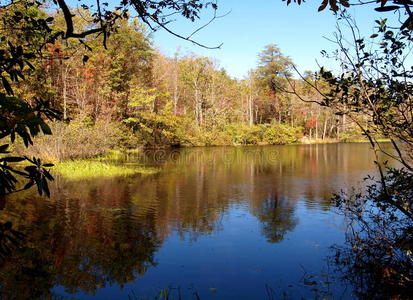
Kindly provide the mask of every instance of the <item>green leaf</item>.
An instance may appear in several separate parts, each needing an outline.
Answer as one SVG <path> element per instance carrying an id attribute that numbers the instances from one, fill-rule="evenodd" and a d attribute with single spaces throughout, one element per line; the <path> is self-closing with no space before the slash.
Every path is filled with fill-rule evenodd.
<path id="1" fill-rule="evenodd" d="M 50 191 L 48 185 L 48 183 L 45 177 L 43 175 L 42 179 L 43 185 L 42 184 L 43 188 L 43 189 L 47 197 L 50 197 Z"/>
<path id="2" fill-rule="evenodd" d="M 3 157 L 5 158 L 1 158 L 0 161 L 9 162 L 20 162 L 25 160 L 25 158 L 21 157 Z"/>
<path id="3" fill-rule="evenodd" d="M 42 130 L 42 132 L 46 135 L 51 135 L 52 133 L 51 129 L 50 128 L 46 123 L 42 121 L 40 124 L 40 126 Z"/>
<path id="4" fill-rule="evenodd" d="M 34 182 L 33 181 L 29 181 L 24 187 L 23 189 L 26 190 L 30 188 L 34 185 Z"/>
<path id="5" fill-rule="evenodd" d="M 323 0 L 323 1 L 319 8 L 318 7 L 318 12 L 322 11 L 323 10 L 327 7 L 328 3 L 328 0 Z"/>
<path id="6" fill-rule="evenodd" d="M 343 6 L 348 8 L 349 6 L 350 8 L 350 5 L 348 1 L 346 0 L 341 0 L 339 1 L 342 6 L 343 4 Z"/>
<path id="7" fill-rule="evenodd" d="M 46 178 L 51 181 L 55 180 L 54 179 L 52 175 L 47 170 L 43 170 L 43 173 Z"/>
<path id="8" fill-rule="evenodd" d="M 12 89 L 8 81 L 5 77 L 2 76 L 1 79 L 2 79 L 2 83 L 4 88 L 8 94 L 12 95 L 14 94 Z"/>

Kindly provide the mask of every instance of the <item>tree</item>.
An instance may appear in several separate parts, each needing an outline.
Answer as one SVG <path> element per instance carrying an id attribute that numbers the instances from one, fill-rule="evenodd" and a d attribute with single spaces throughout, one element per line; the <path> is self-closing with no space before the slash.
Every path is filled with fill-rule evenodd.
<path id="1" fill-rule="evenodd" d="M 0 93 L 0 139 L 9 139 L 13 144 L 17 135 L 22 139 L 26 147 L 33 143 L 33 138 L 40 133 L 51 134 L 51 131 L 45 120 L 61 119 L 61 113 L 46 99 L 42 99 L 40 95 L 33 95 L 27 98 L 23 98 L 15 96 L 18 84 L 29 81 L 31 76 L 35 76 L 41 62 L 49 53 L 50 45 L 58 45 L 64 43 L 70 43 L 92 50 L 85 40 L 88 36 L 101 37 L 103 46 L 107 47 L 108 39 L 118 28 L 119 21 L 130 18 L 129 9 L 133 8 L 139 19 L 150 28 L 159 27 L 178 37 L 203 46 L 191 38 L 194 33 L 185 37 L 169 29 L 168 25 L 176 13 L 191 21 L 198 19 L 200 11 L 209 8 L 216 12 L 217 6 L 214 1 L 190 0 L 140 1 L 136 0 L 122 1 L 114 8 L 109 8 L 107 4 L 98 0 L 95 8 L 82 4 L 82 8 L 87 12 L 82 17 L 89 19 L 88 27 L 82 26 L 67 4 L 65 0 L 55 0 L 52 4 L 63 17 L 63 27 L 59 20 L 45 13 L 45 9 L 51 9 L 49 2 L 29 0 L 17 1 L 11 0 L 0 4 L 1 20 L 0 53 L 0 73 L 1 85 L 5 93 Z M 40 194 L 50 195 L 47 180 L 54 180 L 49 171 L 52 164 L 45 164 L 38 158 L 7 156 L 9 144 L 1 144 L 0 149 L 0 203 L 2 209 L 7 195 L 36 185 Z M 6 254 L 7 244 L 14 238 L 6 234 L 11 228 L 11 224 L 6 223 L 1 231 L 0 242 L 0 249 Z M 25 161 L 30 165 L 21 170 L 12 164 Z M 62 80 L 66 85 L 67 68 L 62 67 L 60 75 Z M 63 84 L 64 112 L 66 109 L 66 96 L 67 86 Z M 57 46 L 54 50 L 60 60 L 61 51 Z M 83 54 L 83 62 L 87 62 L 89 55 Z M 18 178 L 27 180 L 23 184 Z M 114 83 L 114 88 L 121 88 Z M 122 61 L 116 63 L 126 63 Z"/>
<path id="2" fill-rule="evenodd" d="M 1 138 L 9 138 L 13 144 L 16 134 L 22 138 L 27 146 L 32 143 L 32 138 L 42 131 L 45 135 L 52 133 L 44 120 L 48 118 L 54 119 L 59 117 L 58 111 L 51 107 L 50 102 L 42 100 L 36 95 L 29 99 L 20 99 L 13 96 L 15 87 L 11 84 L 26 81 L 33 75 L 37 61 L 43 58 L 48 45 L 57 44 L 61 41 L 65 41 L 82 45 L 91 50 L 84 40 L 89 36 L 103 36 L 103 46 L 107 46 L 109 36 L 118 28 L 119 21 L 129 17 L 128 8 L 133 7 L 140 20 L 151 28 L 158 25 L 172 34 L 198 44 L 190 37 L 183 37 L 167 28 L 171 18 L 169 14 L 172 11 L 191 21 L 195 21 L 199 16 L 200 11 L 206 8 L 211 8 L 216 12 L 217 6 L 215 2 L 202 1 L 170 0 L 158 2 L 152 1 L 123 1 L 114 10 L 108 8 L 106 3 L 102 3 L 98 0 L 96 10 L 92 9 L 86 5 L 82 5 L 83 9 L 90 12 L 87 16 L 91 22 L 87 27 L 79 26 L 76 18 L 64 0 L 57 0 L 53 3 L 64 18 L 64 30 L 54 19 L 43 12 L 44 3 L 36 1 L 26 0 L 17 2 L 11 1 L 1 5 L 2 14 L 3 34 L 1 39 L 0 64 L 0 75 L 5 93 L 0 95 L 1 101 L 2 119 L 0 125 Z M 40 193 L 44 192 L 48 195 L 47 179 L 53 179 L 47 169 L 50 165 L 44 166 L 40 160 L 14 157 L 1 159 L 0 174 L 0 196 L 3 200 L 5 195 L 16 191 L 17 175 L 28 179 L 28 183 L 22 188 L 28 188 L 36 183 Z M 9 165 L 23 160 L 30 162 L 34 165 L 23 172 Z M 2 154 L 7 154 L 7 143 L 0 148 Z M 89 55 L 83 55 L 84 63 L 89 59 Z M 121 72 L 120 76 L 127 76 L 128 72 Z M 115 82 L 113 88 L 119 89 Z M 116 81 L 117 76 L 111 78 Z"/>
<path id="3" fill-rule="evenodd" d="M 322 0 L 321 4 L 318 9 L 319 12 L 324 10 L 329 6 L 332 11 L 336 13 L 343 9 L 347 8 L 351 6 L 365 5 L 369 5 L 374 3 L 374 5 L 380 5 L 374 9 L 379 12 L 391 12 L 396 13 L 401 16 L 405 16 L 404 19 L 398 19 L 402 21 L 400 27 L 401 31 L 405 30 L 409 31 L 413 29 L 413 11 L 412 13 L 413 3 L 409 0 L 395 0 L 387 1 L 389 0 L 366 1 L 360 1 L 353 3 L 346 0 Z M 306 1 L 302 0 L 283 0 L 289 5 L 292 1 L 300 5 Z"/>
<path id="4" fill-rule="evenodd" d="M 263 113 L 265 114 L 269 112 L 269 115 L 264 115 L 263 118 L 266 121 L 279 118 L 277 119 L 280 124 L 285 114 L 285 109 L 289 104 L 289 95 L 283 92 L 287 89 L 288 80 L 292 75 L 291 71 L 292 67 L 292 61 L 281 53 L 280 49 L 275 44 L 271 44 L 264 47 L 264 50 L 258 55 L 259 59 L 258 67 L 256 71 L 258 81 L 262 88 L 262 95 L 261 97 L 267 105 L 264 109 Z"/>
<path id="5" fill-rule="evenodd" d="M 195 113 L 196 125 L 201 126 L 204 122 L 206 109 L 210 106 L 207 95 L 207 87 L 211 84 L 212 78 L 213 63 L 210 59 L 203 57 L 189 57 L 188 59 L 182 60 L 179 63 L 181 71 L 181 79 L 185 86 L 186 87 L 187 95 L 193 102 L 193 108 Z"/>
<path id="6" fill-rule="evenodd" d="M 259 62 L 257 72 L 257 76 L 261 83 L 275 92 L 286 90 L 287 82 L 286 78 L 292 77 L 291 69 L 292 67 L 292 61 L 287 57 L 283 55 L 278 47 L 274 44 L 266 45 L 263 50 L 258 54 Z"/>
<path id="7" fill-rule="evenodd" d="M 413 174 L 412 158 L 413 148 L 413 95 L 413 71 L 406 66 L 406 57 L 410 55 L 411 43 L 410 32 L 391 29 L 385 20 L 377 21 L 377 32 L 371 35 L 372 42 L 369 47 L 366 39 L 360 36 L 354 20 L 344 11 L 340 13 L 340 19 L 349 30 L 354 44 L 350 49 L 340 26 L 336 35 L 336 41 L 340 55 L 334 57 L 340 61 L 344 73 L 336 75 L 332 72 L 322 68 L 318 74 L 320 79 L 328 83 L 331 88 L 326 92 L 319 89 L 307 79 L 306 82 L 319 92 L 321 99 L 318 104 L 331 108 L 337 115 L 349 118 L 355 123 L 367 138 L 375 154 L 380 178 L 367 177 L 369 184 L 364 191 L 355 191 L 349 194 L 339 193 L 334 198 L 336 204 L 346 215 L 350 221 L 347 236 L 349 248 L 337 248 L 335 260 L 340 268 L 347 273 L 347 277 L 356 287 L 356 293 L 363 298 L 392 297 L 409 298 L 413 285 L 413 259 L 412 255 L 413 235 L 413 186 L 412 182 Z M 400 164 L 400 168 L 389 168 L 386 162 L 380 162 L 378 152 L 383 152 Z M 384 151 L 380 143 L 382 137 L 389 139 L 393 147 L 393 151 Z"/>

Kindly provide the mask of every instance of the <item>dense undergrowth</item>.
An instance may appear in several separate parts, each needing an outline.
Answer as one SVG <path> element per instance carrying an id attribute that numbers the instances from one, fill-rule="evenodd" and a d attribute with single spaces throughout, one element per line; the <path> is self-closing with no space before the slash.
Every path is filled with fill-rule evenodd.
<path id="1" fill-rule="evenodd" d="M 27 148 L 21 143 L 17 143 L 14 150 L 17 154 L 22 155 L 41 157 L 46 161 L 55 163 L 67 161 L 100 157 L 113 150 L 126 150 L 142 148 L 186 147 L 199 146 L 226 146 L 249 145 L 279 145 L 297 143 L 328 143 L 341 141 L 337 139 L 311 140 L 304 138 L 301 127 L 294 127 L 283 124 L 260 124 L 251 126 L 243 124 L 207 125 L 203 127 L 190 126 L 188 120 L 174 116 L 158 116 L 151 123 L 147 119 L 131 126 L 120 123 L 110 122 L 99 122 L 93 123 L 85 121 L 57 122 L 49 124 L 54 135 L 43 135 L 36 138 L 33 146 Z M 361 140 L 359 135 L 346 136 L 342 141 Z"/>

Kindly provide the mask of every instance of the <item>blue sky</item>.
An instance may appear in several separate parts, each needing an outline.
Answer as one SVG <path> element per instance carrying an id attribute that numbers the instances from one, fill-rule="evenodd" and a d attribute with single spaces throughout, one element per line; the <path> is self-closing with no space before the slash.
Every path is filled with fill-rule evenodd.
<path id="1" fill-rule="evenodd" d="M 228 15 L 215 21 L 194 37 L 196 41 L 212 47 L 224 43 L 220 50 L 208 50 L 179 39 L 163 31 L 158 31 L 153 34 L 156 46 L 166 55 L 174 55 L 178 46 L 181 53 L 193 52 L 205 56 L 216 58 L 232 77 L 243 78 L 248 70 L 255 67 L 257 63 L 257 55 L 266 44 L 274 43 L 278 45 L 283 53 L 291 58 L 301 71 L 318 69 L 316 59 L 322 65 L 329 67 L 333 63 L 322 58 L 320 50 L 335 50 L 334 45 L 323 37 L 331 37 L 335 29 L 336 20 L 332 12 L 327 9 L 321 12 L 316 12 L 321 0 L 309 0 L 300 6 L 293 3 L 288 6 L 280 0 L 218 0 L 220 14 L 230 11 Z M 362 7 L 349 9 L 355 16 L 360 27 L 364 29 L 369 36 L 373 28 L 375 19 L 389 16 L 374 12 L 374 6 Z M 184 35 L 190 32 L 195 28 L 208 20 L 208 14 L 203 14 L 201 20 L 195 25 L 179 18 L 172 26 L 175 31 Z"/>
<path id="2" fill-rule="evenodd" d="M 291 58 L 300 71 L 310 70 L 314 71 L 318 69 L 316 59 L 322 67 L 335 68 L 335 62 L 322 58 L 320 50 L 332 51 L 336 47 L 324 37 L 332 38 L 336 23 L 336 18 L 330 10 L 326 9 L 321 12 L 316 11 L 323 0 L 308 0 L 300 6 L 292 2 L 288 7 L 282 0 L 218 0 L 219 14 L 231 13 L 217 20 L 205 28 L 194 37 L 196 41 L 209 46 L 216 46 L 223 43 L 221 49 L 213 50 L 204 49 L 189 42 L 179 39 L 164 31 L 160 30 L 153 34 L 155 45 L 163 53 L 172 57 L 179 47 L 181 55 L 192 52 L 204 56 L 215 58 L 219 61 L 220 65 L 226 69 L 231 76 L 241 79 L 247 74 L 248 70 L 256 67 L 258 53 L 268 44 L 276 43 L 283 53 Z M 370 36 L 375 25 L 374 20 L 381 18 L 397 19 L 390 13 L 378 13 L 374 11 L 375 4 L 352 7 L 349 10 L 355 18 L 359 27 L 363 29 L 365 36 Z M 201 14 L 201 19 L 194 24 L 180 17 L 170 25 L 174 31 L 182 35 L 187 35 L 210 19 L 212 12 Z M 67 0 L 70 5 L 74 6 L 84 3 L 94 4 L 94 0 Z M 121 0 L 109 0 L 109 6 L 116 5 Z"/>

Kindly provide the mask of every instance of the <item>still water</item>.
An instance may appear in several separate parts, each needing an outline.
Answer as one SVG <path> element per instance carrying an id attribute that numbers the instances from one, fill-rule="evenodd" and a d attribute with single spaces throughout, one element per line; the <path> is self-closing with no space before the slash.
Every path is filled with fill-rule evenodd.
<path id="1" fill-rule="evenodd" d="M 328 145 L 313 145 L 235 148 L 231 147 L 185 149 L 169 151 L 146 151 L 137 156 L 125 157 L 116 162 L 130 166 L 147 166 L 159 168 L 160 172 L 154 175 L 145 175 L 72 181 L 58 177 L 52 185 L 51 199 L 37 197 L 34 192 L 25 194 L 7 203 L 4 219 L 12 220 L 19 230 L 27 234 L 28 244 L 0 267 L 0 290 L 3 296 L 16 296 L 21 299 L 49 298 L 68 299 L 141 299 L 146 296 L 152 299 L 161 290 L 169 287 L 176 300 L 180 293 L 184 299 L 239 299 L 313 298 L 329 294 L 334 298 L 351 298 L 351 288 L 339 280 L 327 258 L 331 252 L 330 245 L 343 243 L 345 221 L 333 208 L 330 201 L 331 193 L 363 185 L 364 175 L 376 173 L 373 161 L 375 157 L 367 144 L 332 144 Z"/>

